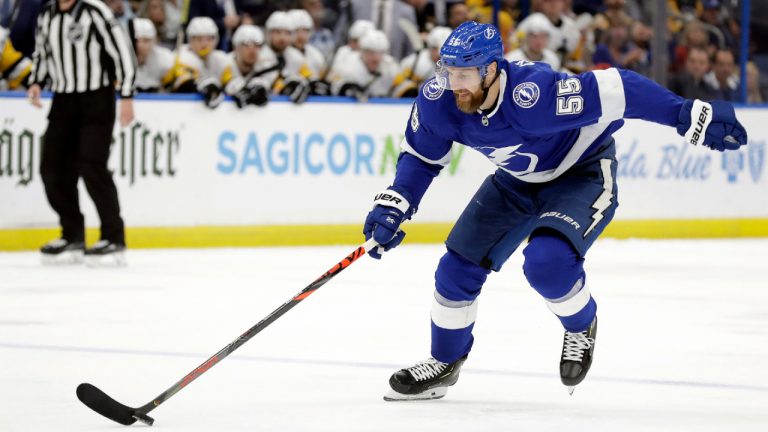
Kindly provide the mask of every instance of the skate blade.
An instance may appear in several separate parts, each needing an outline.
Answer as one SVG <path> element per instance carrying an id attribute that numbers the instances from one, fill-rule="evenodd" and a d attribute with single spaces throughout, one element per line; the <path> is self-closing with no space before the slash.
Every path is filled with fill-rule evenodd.
<path id="1" fill-rule="evenodd" d="M 421 393 L 411 395 L 399 393 L 391 389 L 383 398 L 386 401 L 392 402 L 395 401 L 411 401 L 428 400 L 439 399 L 443 397 L 447 394 L 447 387 L 437 387 L 439 388 L 434 388 Z"/>
<path id="2" fill-rule="evenodd" d="M 569 394 L 569 395 L 573 395 L 574 392 L 576 387 L 574 386 L 567 386 L 567 390 Z"/>
<path id="3" fill-rule="evenodd" d="M 46 266 L 69 265 L 78 264 L 83 262 L 84 258 L 84 251 L 68 251 L 57 254 L 41 254 L 41 263 Z"/>
<path id="4" fill-rule="evenodd" d="M 127 263 L 124 252 L 116 252 L 111 254 L 103 255 L 85 255 L 85 262 L 88 267 L 125 267 Z"/>

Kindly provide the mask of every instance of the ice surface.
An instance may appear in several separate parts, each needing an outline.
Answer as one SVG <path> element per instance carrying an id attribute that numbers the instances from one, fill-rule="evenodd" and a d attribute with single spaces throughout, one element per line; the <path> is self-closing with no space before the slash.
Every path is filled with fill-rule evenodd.
<path id="1" fill-rule="evenodd" d="M 390 373 L 429 356 L 429 313 L 435 264 L 445 249 L 441 246 L 403 245 L 376 262 L 366 256 L 156 410 L 154 428 L 166 431 L 441 431 L 768 431 L 768 240 L 630 241 L 603 240 L 597 243 L 587 258 L 588 283 L 599 304 L 600 325 L 593 367 L 587 379 L 569 397 L 557 374 L 562 328 L 521 274 L 521 254 L 515 254 L 500 273 L 491 276 L 480 299 L 475 346 L 457 384 L 442 401 L 386 404 L 382 399 Z M 127 268 L 42 267 L 36 253 L 0 253 L 0 431 L 104 431 L 124 428 L 86 409 L 74 396 L 79 382 L 94 383 L 123 404 L 138 406 L 145 404 L 296 293 L 354 249 L 343 247 L 177 250 L 129 250 Z"/>

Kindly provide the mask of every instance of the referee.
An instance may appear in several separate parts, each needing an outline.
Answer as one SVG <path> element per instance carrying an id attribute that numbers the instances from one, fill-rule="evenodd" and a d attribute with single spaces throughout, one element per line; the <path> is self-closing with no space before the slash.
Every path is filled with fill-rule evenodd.
<path id="1" fill-rule="evenodd" d="M 120 96 L 119 105 L 120 125 L 125 128 L 134 118 L 132 98 L 134 91 L 136 60 L 127 38 L 108 7 L 101 0 L 50 0 L 44 7 L 38 18 L 33 67 L 29 80 L 28 97 L 32 105 L 41 108 L 41 88 L 49 82 L 53 97 L 41 157 L 40 171 L 48 201 L 59 217 L 62 230 L 61 238 L 45 244 L 41 249 L 44 261 L 57 261 L 66 257 L 79 262 L 84 254 L 96 256 L 113 255 L 118 263 L 122 263 L 122 253 L 125 248 L 124 224 L 121 216 L 116 186 L 107 167 L 116 112 L 115 90 L 117 85 Z M 101 238 L 94 246 L 86 250 L 84 246 L 85 228 L 84 218 L 79 207 L 77 183 L 81 176 L 94 203 L 101 221 Z"/>

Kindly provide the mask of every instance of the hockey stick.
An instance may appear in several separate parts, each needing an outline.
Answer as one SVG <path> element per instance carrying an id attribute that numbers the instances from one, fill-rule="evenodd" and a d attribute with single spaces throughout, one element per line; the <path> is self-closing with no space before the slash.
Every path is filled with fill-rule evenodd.
<path id="1" fill-rule="evenodd" d="M 138 420 L 150 426 L 154 423 L 154 419 L 146 415 L 215 365 L 314 292 L 362 256 L 368 251 L 377 246 L 376 242 L 371 238 L 297 294 L 244 333 L 196 368 L 150 402 L 138 408 L 129 407 L 116 401 L 98 388 L 91 384 L 83 383 L 78 386 L 76 392 L 78 399 L 88 407 L 107 418 L 124 425 L 131 425 Z"/>

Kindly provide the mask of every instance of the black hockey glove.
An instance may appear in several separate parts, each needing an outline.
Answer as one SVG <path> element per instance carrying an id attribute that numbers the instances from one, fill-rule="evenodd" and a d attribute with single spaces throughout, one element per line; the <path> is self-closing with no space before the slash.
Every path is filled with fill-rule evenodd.
<path id="1" fill-rule="evenodd" d="M 283 88 L 280 93 L 282 95 L 287 95 L 292 102 L 296 104 L 300 104 L 306 101 L 310 90 L 308 81 L 301 77 L 292 77 L 285 80 Z"/>
<path id="2" fill-rule="evenodd" d="M 408 199 L 393 189 L 388 189 L 375 195 L 373 209 L 367 214 L 363 232 L 367 241 L 372 236 L 379 246 L 369 251 L 369 255 L 376 259 L 380 259 L 383 252 L 387 251 L 399 245 L 403 240 L 405 236 L 405 232 L 400 230 L 400 226 L 404 220 L 409 219 L 412 213 Z"/>
<path id="3" fill-rule="evenodd" d="M 331 86 L 327 81 L 323 80 L 314 80 L 310 82 L 310 95 L 327 96 L 331 96 Z"/>
<path id="4" fill-rule="evenodd" d="M 210 109 L 214 109 L 218 107 L 224 99 L 224 92 L 215 80 L 211 79 L 206 79 L 198 83 L 198 90 L 203 96 L 205 105 Z"/>
<path id="5" fill-rule="evenodd" d="M 267 88 L 261 85 L 256 85 L 249 88 L 249 92 L 248 103 L 258 106 L 262 106 L 266 105 L 269 99 L 269 96 Z"/>
<path id="6" fill-rule="evenodd" d="M 358 102 L 363 102 L 367 100 L 367 96 L 364 91 L 363 87 L 356 83 L 351 83 L 350 82 L 342 84 L 338 92 L 339 96 L 350 97 L 354 97 Z"/>

